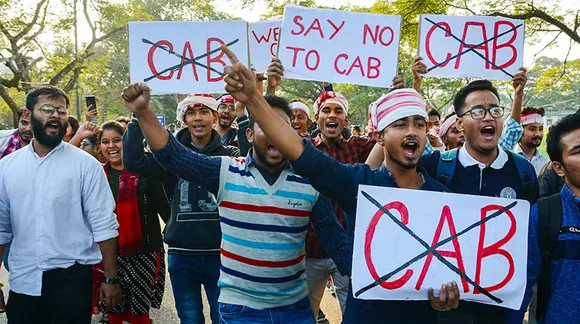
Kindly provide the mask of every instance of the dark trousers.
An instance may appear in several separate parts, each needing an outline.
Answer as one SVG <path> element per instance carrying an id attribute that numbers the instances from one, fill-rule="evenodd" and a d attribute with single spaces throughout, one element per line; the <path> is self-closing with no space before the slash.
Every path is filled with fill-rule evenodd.
<path id="1" fill-rule="evenodd" d="M 91 323 L 92 289 L 92 266 L 76 264 L 68 268 L 51 270 L 43 272 L 41 296 L 31 296 L 10 291 L 6 311 L 9 324 L 41 324 L 45 323 L 56 324 L 87 324 Z"/>

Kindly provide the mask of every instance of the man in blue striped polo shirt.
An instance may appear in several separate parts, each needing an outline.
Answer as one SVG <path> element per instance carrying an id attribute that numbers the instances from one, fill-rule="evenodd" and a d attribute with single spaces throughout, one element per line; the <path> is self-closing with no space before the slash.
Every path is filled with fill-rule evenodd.
<path id="1" fill-rule="evenodd" d="M 258 125 L 254 123 L 250 114 L 250 127 L 245 134 L 253 146 L 245 159 L 202 155 L 186 148 L 164 129 L 149 106 L 150 90 L 145 83 L 130 84 L 124 91 L 123 98 L 138 120 L 143 133 L 157 160 L 166 170 L 185 180 L 198 183 L 216 196 L 219 210 L 222 234 L 220 257 L 221 263 L 218 285 L 220 289 L 220 322 L 227 324 L 249 323 L 260 324 L 315 323 L 308 296 L 304 265 L 306 232 L 311 221 L 321 242 L 335 262 L 342 273 L 347 274 L 351 257 L 348 247 L 348 238 L 333 211 L 329 200 L 318 194 L 306 179 L 296 176 L 282 154 L 271 144 Z M 289 127 L 292 113 L 286 100 L 268 94 L 265 99 L 271 112 Z"/>
<path id="2" fill-rule="evenodd" d="M 292 164 L 296 173 L 308 178 L 316 189 L 340 204 L 347 218 L 347 228 L 352 242 L 356 212 L 358 186 L 362 184 L 390 187 L 436 191 L 447 191 L 444 186 L 431 179 L 426 171 L 417 165 L 419 159 L 426 144 L 426 125 L 427 115 L 424 103 L 414 89 L 398 89 L 378 99 L 373 106 L 371 114 L 376 124 L 375 138 L 384 148 L 385 162 L 379 169 L 371 171 L 369 165 L 359 164 L 342 164 L 317 149 L 307 140 L 303 141 L 295 131 L 268 108 L 267 104 L 256 90 L 254 77 L 250 71 L 242 65 L 228 48 L 221 46 L 233 65 L 226 68 L 226 90 L 238 100 L 245 103 L 261 129 L 272 143 Z M 437 323 L 438 311 L 446 311 L 459 307 L 459 290 L 456 282 L 443 285 L 439 298 L 435 299 L 432 288 L 428 293 L 429 301 L 381 301 L 356 299 L 349 293 L 343 323 Z"/>

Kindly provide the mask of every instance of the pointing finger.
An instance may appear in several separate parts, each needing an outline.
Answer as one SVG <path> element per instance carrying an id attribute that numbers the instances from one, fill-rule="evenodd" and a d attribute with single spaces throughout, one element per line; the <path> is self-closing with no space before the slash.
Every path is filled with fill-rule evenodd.
<path id="1" fill-rule="evenodd" d="M 232 66 L 240 61 L 238 59 L 234 52 L 232 51 L 226 46 L 222 44 L 220 47 L 223 52 L 227 55 L 232 65 Z"/>

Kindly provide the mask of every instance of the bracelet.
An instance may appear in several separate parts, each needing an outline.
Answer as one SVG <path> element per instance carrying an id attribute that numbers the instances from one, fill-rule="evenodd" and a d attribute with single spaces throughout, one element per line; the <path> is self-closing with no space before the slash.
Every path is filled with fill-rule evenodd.
<path id="1" fill-rule="evenodd" d="M 268 79 L 265 77 L 261 77 L 256 80 L 260 81 L 264 81 Z"/>
<path id="2" fill-rule="evenodd" d="M 120 280 L 121 279 L 117 278 L 104 277 L 103 282 L 103 283 L 108 284 L 120 284 Z"/>

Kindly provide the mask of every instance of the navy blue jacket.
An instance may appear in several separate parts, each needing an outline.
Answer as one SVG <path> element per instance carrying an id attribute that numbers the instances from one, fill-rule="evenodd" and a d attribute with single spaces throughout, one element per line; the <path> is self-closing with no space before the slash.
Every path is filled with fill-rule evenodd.
<path id="1" fill-rule="evenodd" d="M 371 170 L 369 166 L 364 164 L 342 164 L 314 147 L 308 140 L 304 138 L 305 150 L 298 160 L 292 163 L 295 173 L 309 179 L 312 186 L 317 190 L 339 204 L 347 218 L 347 228 L 351 245 L 351 252 L 354 236 L 358 187 L 360 185 L 370 185 L 388 187 L 398 187 L 390 171 L 383 165 L 379 169 Z M 386 301 L 364 300 L 353 298 L 352 291 L 348 293 L 346 311 L 343 317 L 343 323 L 437 323 L 437 313 L 430 305 L 428 301 Z M 420 190 L 436 191 L 443 192 L 448 191 L 443 185 L 431 178 L 423 168 L 417 166 L 417 171 L 424 175 L 425 182 Z"/>

